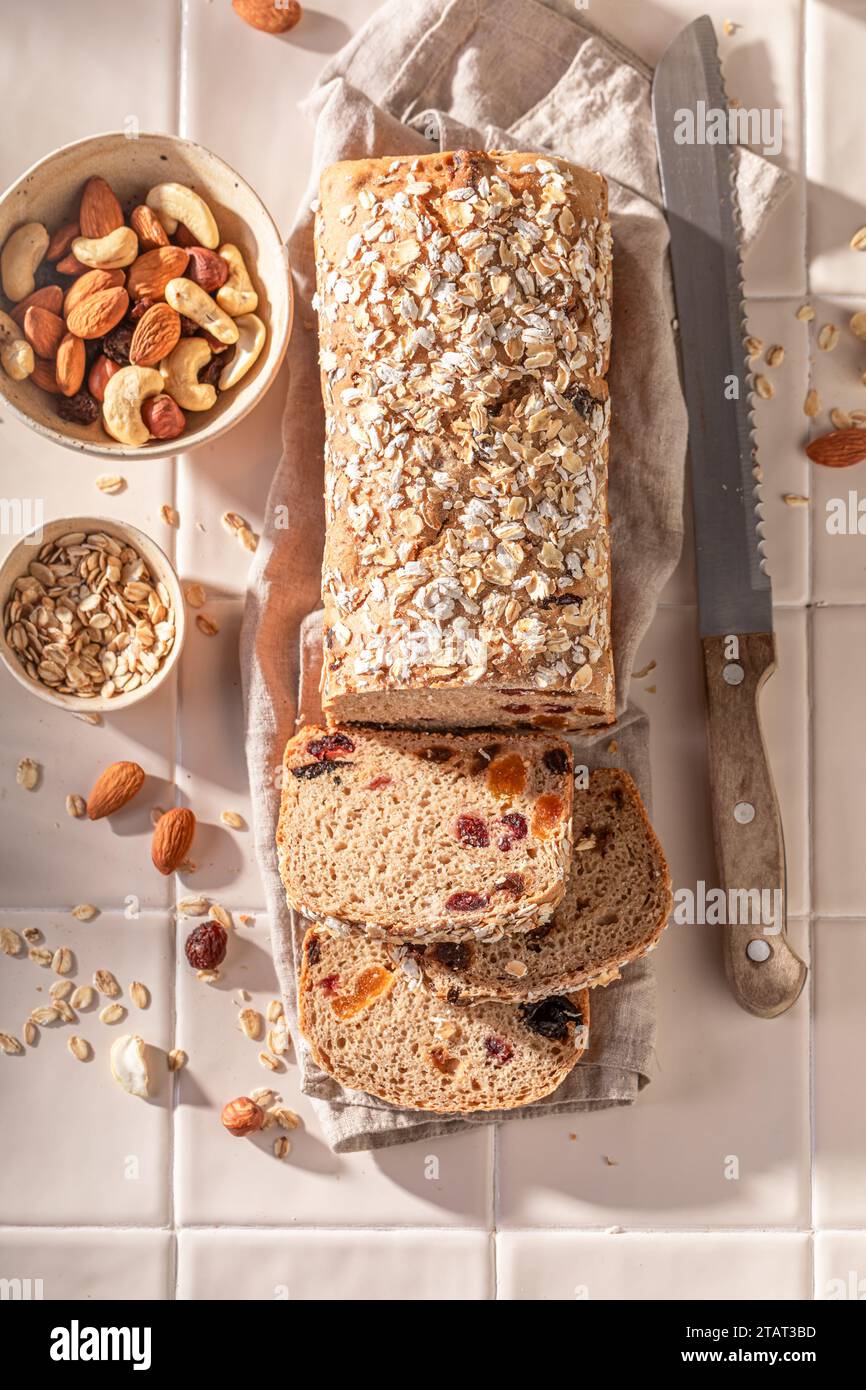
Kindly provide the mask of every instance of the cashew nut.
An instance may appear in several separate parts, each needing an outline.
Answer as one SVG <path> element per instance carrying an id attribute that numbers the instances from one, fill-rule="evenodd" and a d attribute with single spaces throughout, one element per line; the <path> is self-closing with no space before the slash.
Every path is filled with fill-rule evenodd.
<path id="1" fill-rule="evenodd" d="M 211 385 L 198 382 L 198 374 L 211 358 L 211 350 L 204 338 L 190 337 L 181 339 L 177 346 L 160 364 L 162 385 L 161 389 L 171 396 L 182 410 L 201 411 L 208 410 L 215 404 L 217 397 L 216 389 Z"/>
<path id="2" fill-rule="evenodd" d="M 31 345 L 22 335 L 14 320 L 6 312 L 0 311 L 0 364 L 11 379 L 18 381 L 25 379 L 33 372 L 35 365 L 35 356 Z"/>
<path id="3" fill-rule="evenodd" d="M 31 222 L 18 227 L 8 238 L 0 255 L 0 274 L 4 294 L 15 303 L 33 293 L 35 286 L 35 270 L 43 259 L 50 240 L 49 234 L 44 225 L 38 222 Z"/>
<path id="4" fill-rule="evenodd" d="M 239 332 L 234 320 L 225 313 L 202 287 L 186 277 L 176 277 L 168 282 L 165 289 L 165 298 L 169 305 L 179 313 L 189 318 L 222 343 L 230 345 L 238 341 Z"/>
<path id="5" fill-rule="evenodd" d="M 266 330 L 262 321 L 254 313 L 240 317 L 236 321 L 239 333 L 235 354 L 232 360 L 223 370 L 219 379 L 219 387 L 221 391 L 235 386 L 254 365 L 264 346 L 266 338 Z"/>
<path id="6" fill-rule="evenodd" d="M 206 202 L 190 188 L 178 183 L 166 183 L 155 186 L 148 192 L 146 200 L 147 206 L 157 213 L 168 235 L 175 233 L 178 221 L 193 235 L 198 245 L 210 249 L 215 249 L 219 242 L 219 231 L 212 213 Z"/>
<path id="7" fill-rule="evenodd" d="M 76 259 L 87 266 L 105 270 L 121 268 L 129 265 L 138 257 L 138 238 L 131 228 L 123 226 L 100 238 L 90 238 L 78 237 L 72 242 L 71 252 Z"/>
<path id="8" fill-rule="evenodd" d="M 103 422 L 108 433 L 119 442 L 134 447 L 142 447 L 151 436 L 141 417 L 141 406 L 146 399 L 163 392 L 163 378 L 158 370 L 130 365 L 120 369 L 108 381 L 105 388 L 103 404 Z"/>
<path id="9" fill-rule="evenodd" d="M 254 312 L 258 306 L 258 297 L 248 273 L 241 253 L 235 245 L 227 243 L 219 248 L 219 255 L 229 266 L 229 274 L 227 280 L 216 293 L 217 304 L 234 318 Z"/>

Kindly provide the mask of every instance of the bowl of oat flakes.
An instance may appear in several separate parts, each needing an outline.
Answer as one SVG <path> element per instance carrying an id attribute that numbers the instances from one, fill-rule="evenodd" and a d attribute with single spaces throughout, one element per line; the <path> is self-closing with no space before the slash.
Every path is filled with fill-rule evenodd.
<path id="1" fill-rule="evenodd" d="M 0 565 L 0 657 L 9 673 L 29 691 L 50 703 L 73 712 L 101 713 L 124 709 L 153 693 L 169 676 L 178 659 L 185 632 L 184 600 L 179 580 L 167 556 L 151 538 L 129 524 L 102 517 L 76 517 L 51 521 L 22 539 Z"/>

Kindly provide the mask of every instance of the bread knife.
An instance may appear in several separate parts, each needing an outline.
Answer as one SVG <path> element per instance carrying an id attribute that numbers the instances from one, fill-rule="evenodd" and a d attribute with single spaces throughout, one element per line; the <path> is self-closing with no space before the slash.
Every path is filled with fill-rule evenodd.
<path id="1" fill-rule="evenodd" d="M 711 798 L 717 866 L 728 909 L 723 935 L 726 972 L 735 997 L 743 1008 L 766 1019 L 778 1016 L 796 1001 L 806 980 L 806 967 L 788 943 L 785 854 L 781 817 L 760 726 L 759 694 L 776 665 L 771 583 L 764 564 L 750 393 L 752 384 L 746 352 L 738 209 L 734 179 L 735 144 L 700 141 L 704 116 L 723 111 L 726 130 L 728 107 L 712 21 L 705 15 L 684 29 L 669 46 L 654 73 L 652 100 L 663 196 L 670 231 L 671 257 L 688 420 L 699 600 L 699 622 L 705 673 Z M 683 112 L 693 112 L 692 141 L 680 143 L 690 126 Z"/>

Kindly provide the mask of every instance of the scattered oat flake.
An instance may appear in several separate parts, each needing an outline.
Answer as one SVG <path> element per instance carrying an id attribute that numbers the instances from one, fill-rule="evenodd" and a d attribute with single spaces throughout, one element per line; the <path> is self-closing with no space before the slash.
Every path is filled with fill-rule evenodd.
<path id="1" fill-rule="evenodd" d="M 754 377 L 754 388 L 757 395 L 763 399 L 769 399 L 773 397 L 775 393 L 774 387 L 767 377 L 759 373 Z"/>
<path id="2" fill-rule="evenodd" d="M 272 999 L 267 1006 L 266 1015 L 268 1021 L 272 1023 L 276 1022 L 284 1016 L 284 1012 L 282 1002 L 278 999 Z"/>
<path id="3" fill-rule="evenodd" d="M 278 1056 L 284 1055 L 289 1049 L 289 1040 L 287 1031 L 284 1024 L 282 1023 L 269 1030 L 267 1037 L 267 1046 L 272 1053 Z"/>
<path id="4" fill-rule="evenodd" d="M 126 1015 L 126 1010 L 124 1006 L 118 1003 L 111 1003 L 103 1008 L 99 1014 L 99 1019 L 103 1024 L 112 1025 L 121 1021 Z"/>
<path id="5" fill-rule="evenodd" d="M 258 1055 L 258 1060 L 261 1066 L 268 1070 L 275 1071 L 280 1070 L 280 1064 L 277 1058 L 262 1050 Z"/>
<path id="6" fill-rule="evenodd" d="M 198 614 L 195 619 L 196 625 L 200 632 L 205 636 L 212 637 L 218 634 L 219 628 L 217 624 L 210 616 L 203 614 Z"/>
<path id="7" fill-rule="evenodd" d="M 784 502 L 791 507 L 805 507 L 809 505 L 809 498 L 803 495 L 787 493 L 782 495 Z"/>
<path id="8" fill-rule="evenodd" d="M 292 1130 L 298 1128 L 301 1122 L 298 1114 L 289 1108 L 284 1106 L 276 1106 L 271 1108 L 270 1113 L 279 1125 L 284 1129 Z"/>
<path id="9" fill-rule="evenodd" d="M 68 1040 L 68 1045 L 69 1050 L 76 1059 L 80 1061 L 87 1061 L 91 1055 L 91 1050 L 90 1045 L 87 1040 L 77 1035 L 73 1035 Z"/>
<path id="10" fill-rule="evenodd" d="M 160 515 L 163 522 L 167 525 L 176 528 L 180 526 L 180 516 L 176 509 L 168 503 L 161 505 L 160 511 Z"/>
<path id="11" fill-rule="evenodd" d="M 852 427 L 853 421 L 851 416 L 846 412 L 834 406 L 829 412 L 830 419 L 835 429 L 848 429 Z"/>
<path id="12" fill-rule="evenodd" d="M 784 360 L 785 352 L 783 345 L 777 344 L 770 347 L 766 354 L 766 361 L 769 367 L 774 368 L 780 366 Z"/>
<path id="13" fill-rule="evenodd" d="M 169 1071 L 176 1071 L 180 1069 L 185 1065 L 187 1058 L 186 1054 L 182 1049 L 176 1048 L 168 1052 L 167 1057 L 167 1063 Z"/>
<path id="14" fill-rule="evenodd" d="M 273 1150 L 276 1157 L 281 1160 L 289 1155 L 292 1147 L 291 1142 L 286 1136 L 279 1136 L 274 1142 Z"/>
<path id="15" fill-rule="evenodd" d="M 67 947 L 60 947 L 54 953 L 52 961 L 52 967 L 55 973 L 61 975 L 67 975 L 71 972 L 73 965 L 73 960 L 72 953 Z"/>
<path id="16" fill-rule="evenodd" d="M 747 353 L 750 358 L 756 358 L 761 352 L 764 345 L 762 339 L 752 336 L 748 336 L 745 340 L 745 346 Z"/>
<path id="17" fill-rule="evenodd" d="M 263 1107 L 269 1106 L 276 1100 L 276 1093 L 270 1088 L 264 1087 L 260 1087 L 250 1091 L 250 1098 L 257 1104 Z"/>
<path id="18" fill-rule="evenodd" d="M 126 479 L 120 475 L 105 474 L 97 477 L 95 481 L 97 489 L 106 494 L 111 495 L 115 495 L 124 491 L 127 485 Z"/>
<path id="19" fill-rule="evenodd" d="M 40 764 L 35 760 L 26 756 L 19 761 L 16 773 L 16 780 L 19 786 L 28 791 L 36 788 L 39 781 L 41 769 Z"/>
<path id="20" fill-rule="evenodd" d="M 197 979 L 206 984 L 212 984 L 218 982 L 220 978 L 220 971 L 217 969 L 202 969 L 197 972 Z"/>
<path id="21" fill-rule="evenodd" d="M 18 1055 L 22 1054 L 24 1050 L 22 1045 L 18 1039 L 4 1032 L 0 1032 L 0 1050 L 8 1055 Z"/>
<path id="22" fill-rule="evenodd" d="M 259 536 L 247 527 L 240 527 L 236 534 L 238 540 L 245 550 L 251 553 L 256 552 L 259 542 Z"/>
<path id="23" fill-rule="evenodd" d="M 504 967 L 504 971 L 515 978 L 523 978 L 527 972 L 527 966 L 522 962 L 516 959 L 507 963 Z"/>
<path id="24" fill-rule="evenodd" d="M 733 36 L 741 26 L 736 22 L 730 19 L 723 19 L 723 30 L 726 36 Z"/>
<path id="25" fill-rule="evenodd" d="M 187 603 L 194 608 L 200 608 L 204 605 L 207 596 L 204 586 L 199 583 L 194 583 L 187 586 L 184 592 Z"/>
<path id="26" fill-rule="evenodd" d="M 619 1166 L 619 1161 L 607 1155 L 604 1155 L 604 1160 L 607 1166 Z"/>
<path id="27" fill-rule="evenodd" d="M 12 956 L 18 955 L 22 950 L 24 944 L 21 937 L 13 929 L 3 926 L 0 930 L 0 949 L 4 954 Z"/>
<path id="28" fill-rule="evenodd" d="M 56 1000 L 56 1008 L 61 1018 L 66 1022 L 76 1022 L 76 1016 L 71 1007 L 64 998 Z"/>
<path id="29" fill-rule="evenodd" d="M 103 969 L 98 969 L 94 972 L 93 979 L 93 984 L 98 992 L 110 999 L 114 999 L 120 996 L 121 991 L 116 979 L 111 972 Z"/>
<path id="30" fill-rule="evenodd" d="M 141 981 L 134 981 L 130 984 L 128 992 L 131 1001 L 138 1009 L 144 1009 L 148 1007 L 150 1000 L 150 995 L 146 986 Z"/>
<path id="31" fill-rule="evenodd" d="M 84 984 L 77 987 L 72 994 L 70 1001 L 71 1006 L 75 1009 L 80 1011 L 91 1008 L 96 998 L 96 994 L 94 989 L 91 985 Z"/>
<path id="32" fill-rule="evenodd" d="M 652 670 L 656 669 L 657 664 L 656 660 L 652 660 L 639 670 L 633 672 L 633 677 L 636 679 L 641 679 L 647 676 Z"/>
<path id="33" fill-rule="evenodd" d="M 839 342 L 840 334 L 840 329 L 834 324 L 827 323 L 820 329 L 817 340 L 819 349 L 823 351 L 833 351 Z"/>
<path id="34" fill-rule="evenodd" d="M 66 807 L 67 815 L 73 818 L 80 818 L 84 816 L 86 812 L 86 803 L 83 797 L 78 794 L 69 794 L 66 798 Z"/>
<path id="35" fill-rule="evenodd" d="M 44 968 L 50 966 L 53 958 L 53 953 L 46 947 L 31 947 L 28 953 L 28 958 L 34 963 Z"/>
<path id="36" fill-rule="evenodd" d="M 852 249 L 856 251 L 866 251 L 866 225 L 857 230 L 852 237 L 850 244 Z"/>
<path id="37" fill-rule="evenodd" d="M 231 915 L 228 910 L 218 903 L 211 903 L 209 910 L 209 915 L 227 931 L 233 930 L 233 921 Z"/>
<path id="38" fill-rule="evenodd" d="M 807 322 L 812 321 L 815 317 L 815 310 L 811 305 L 805 304 L 801 304 L 796 311 L 795 317 L 802 322 Z"/>
<path id="39" fill-rule="evenodd" d="M 242 830 L 245 825 L 244 819 L 236 812 L 228 810 L 224 810 L 220 816 L 220 820 L 226 827 L 236 830 Z"/>
<path id="40" fill-rule="evenodd" d="M 657 693 L 657 688 L 655 684 L 644 687 L 644 688 L 647 693 L 651 693 L 653 694 Z"/>
<path id="41" fill-rule="evenodd" d="M 194 874 L 197 870 L 198 866 L 196 862 L 189 859 L 182 862 L 178 868 L 178 873 L 185 875 L 189 875 Z"/>
<path id="42" fill-rule="evenodd" d="M 232 511 L 227 511 L 221 518 L 222 525 L 230 534 L 234 534 L 243 528 L 248 526 L 247 521 L 239 514 Z"/>
<path id="43" fill-rule="evenodd" d="M 60 979 L 52 983 L 49 992 L 52 999 L 56 1001 L 63 1000 L 73 991 L 73 982 L 68 979 Z"/>
<path id="44" fill-rule="evenodd" d="M 92 920 L 99 915 L 99 909 L 91 904 L 80 904 L 73 908 L 71 915 L 79 921 L 88 922 Z"/>
<path id="45" fill-rule="evenodd" d="M 257 1040 L 261 1038 L 263 1027 L 263 1021 L 260 1013 L 251 1008 L 243 1008 L 238 1015 L 238 1023 L 247 1038 L 253 1040 Z"/>
<path id="46" fill-rule="evenodd" d="M 42 940 L 42 933 L 40 929 L 35 927 L 30 926 L 22 929 L 22 934 L 26 942 L 30 944 L 36 944 Z"/>
<path id="47" fill-rule="evenodd" d="M 40 1026 L 47 1026 L 57 1021 L 60 1016 L 59 1011 L 54 1006 L 40 1006 L 32 1010 L 30 1016 L 33 1022 Z"/>
<path id="48" fill-rule="evenodd" d="M 618 743 L 616 739 L 612 739 L 607 746 L 607 748 L 610 753 L 615 754 L 618 750 Z"/>
<path id="49" fill-rule="evenodd" d="M 851 318 L 849 322 L 850 330 L 860 339 L 866 340 L 866 311 L 857 311 Z"/>
<path id="50" fill-rule="evenodd" d="M 33 1020 L 29 1018 L 22 1024 L 22 1035 L 24 1042 L 27 1046 L 31 1046 L 35 1043 L 38 1033 L 37 1027 Z"/>
<path id="51" fill-rule="evenodd" d="M 821 400 L 818 392 L 813 388 L 808 391 L 803 404 L 803 411 L 806 416 L 810 418 L 815 418 L 820 413 L 821 407 Z"/>
<path id="52" fill-rule="evenodd" d="M 183 915 L 196 917 L 205 915 L 208 910 L 208 904 L 207 899 L 200 897 L 188 897 L 179 901 L 178 906 L 178 911 Z"/>
<path id="53" fill-rule="evenodd" d="M 93 726 L 102 726 L 103 721 L 101 715 L 97 713 L 79 712 L 74 712 L 74 717 L 81 721 Z"/>

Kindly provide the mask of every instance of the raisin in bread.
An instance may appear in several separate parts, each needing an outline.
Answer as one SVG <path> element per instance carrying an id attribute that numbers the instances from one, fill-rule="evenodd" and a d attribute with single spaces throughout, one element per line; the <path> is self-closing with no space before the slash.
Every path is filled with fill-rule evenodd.
<path id="1" fill-rule="evenodd" d="M 532 726 L 567 729 L 610 723 L 614 716 L 614 673 L 610 635 L 610 563 L 607 506 L 609 405 L 606 381 L 610 348 L 611 242 L 605 179 L 550 155 L 458 151 L 338 163 L 323 172 L 316 222 L 317 297 L 322 389 L 326 416 L 323 705 L 329 720 L 424 728 Z"/>
<path id="2" fill-rule="evenodd" d="M 588 789 L 575 788 L 573 820 L 574 855 L 566 893 L 551 922 L 530 933 L 507 937 L 494 944 L 440 943 L 413 949 L 429 988 L 440 998 L 467 1004 L 480 1000 L 535 1000 L 585 987 L 610 983 L 624 965 L 655 947 L 672 911 L 671 881 L 663 852 L 650 825 L 636 785 L 627 773 L 616 768 L 591 772 Z"/>
<path id="3" fill-rule="evenodd" d="M 308 726 L 292 738 L 286 748 L 277 843 L 281 874 L 289 905 L 314 921 L 410 940 L 485 938 L 533 929 L 549 919 L 564 893 L 570 864 L 573 781 L 571 754 L 566 744 L 550 735 L 477 733 L 462 735 Z"/>
<path id="4" fill-rule="evenodd" d="M 589 1002 L 587 993 L 522 1005 L 487 1003 L 465 1010 L 438 1001 L 422 987 L 410 961 L 398 963 L 389 944 L 361 936 L 342 936 L 321 928 L 310 928 L 304 938 L 299 989 L 299 1025 L 317 1064 L 344 1087 L 376 1096 L 400 1108 L 449 1113 L 509 1109 L 531 1103 L 553 1092 L 581 1057 L 588 1040 Z"/>

